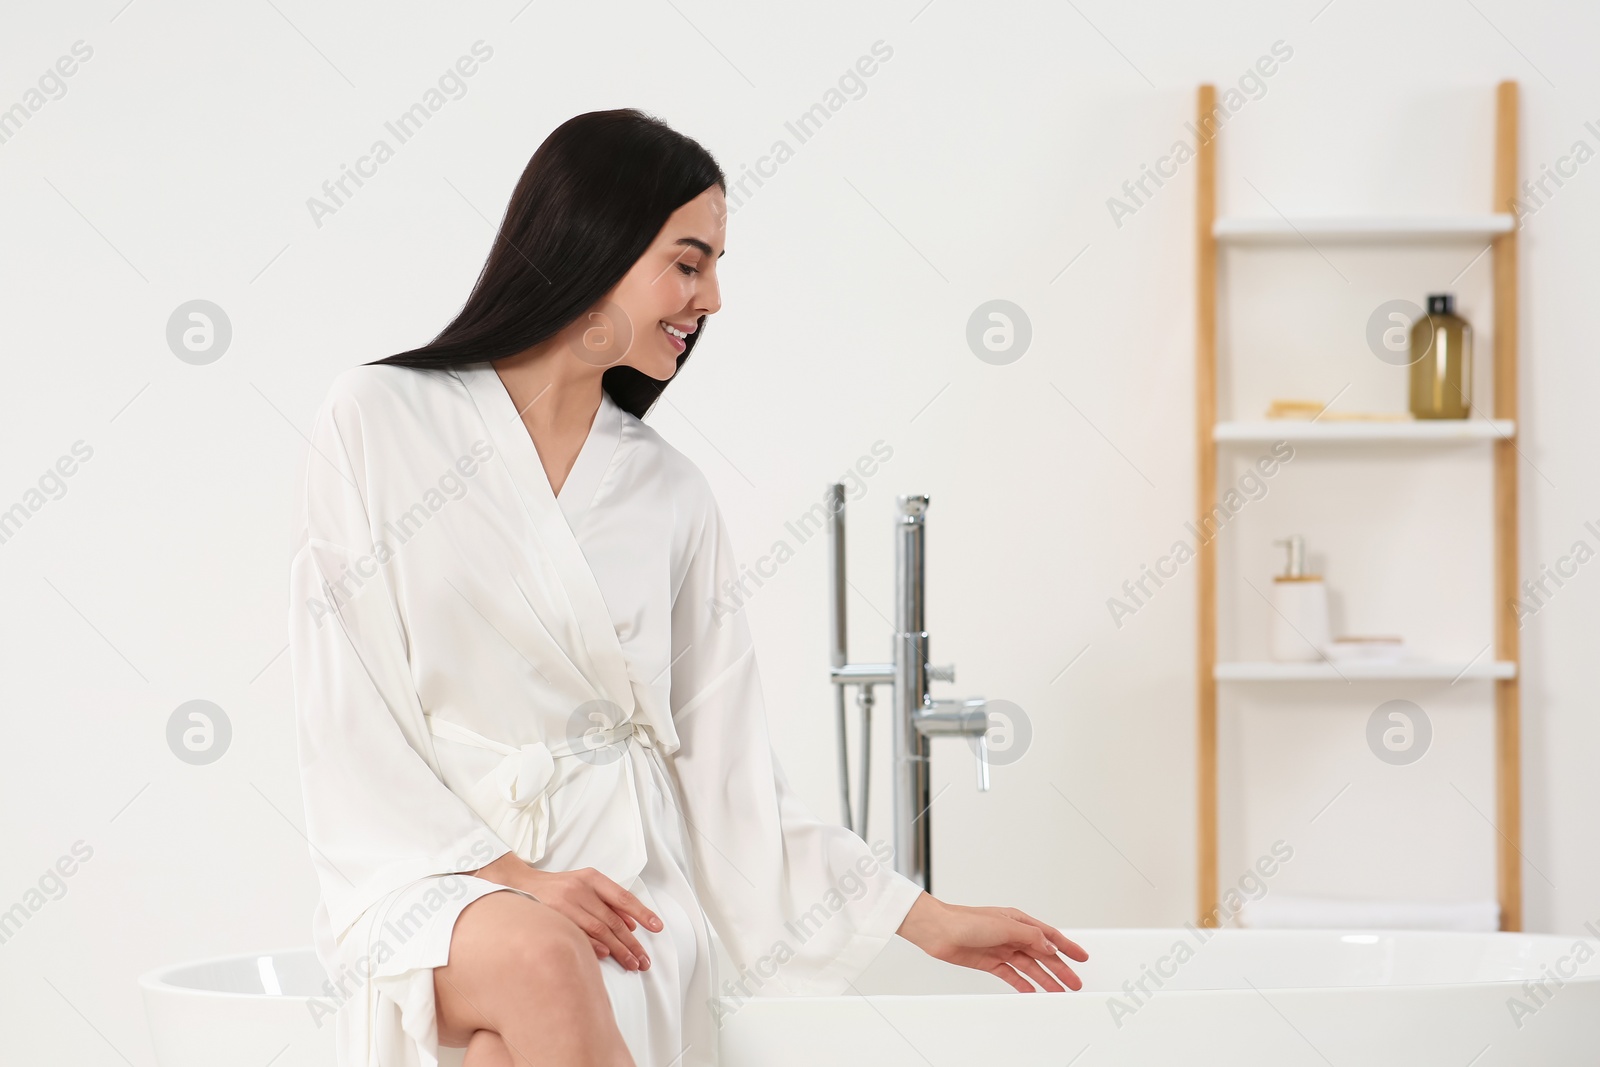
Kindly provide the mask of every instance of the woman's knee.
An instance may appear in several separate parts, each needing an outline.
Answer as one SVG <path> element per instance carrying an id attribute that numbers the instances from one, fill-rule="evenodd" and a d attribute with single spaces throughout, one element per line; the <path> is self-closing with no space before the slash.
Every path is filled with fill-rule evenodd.
<path id="1" fill-rule="evenodd" d="M 464 909 L 457 926 L 469 926 L 468 937 L 475 946 L 466 953 L 489 964 L 497 982 L 522 986 L 549 981 L 569 982 L 586 967 L 597 971 L 598 963 L 588 936 L 573 922 L 549 906 L 514 892 L 504 891 L 486 895 Z"/>
<path id="2" fill-rule="evenodd" d="M 546 905 L 536 903 L 532 909 L 524 909 L 526 919 L 506 929 L 503 944 L 507 962 L 518 978 L 531 981 L 550 980 L 570 981 L 576 974 L 592 971 L 598 974 L 598 962 L 589 938 L 575 923 Z"/>
<path id="3" fill-rule="evenodd" d="M 468 905 L 457 919 L 448 962 L 435 970 L 435 991 L 441 1043 L 461 1048 L 476 1028 L 493 1029 L 505 1021 L 502 1017 L 507 1010 L 523 1011 L 528 1003 L 564 1004 L 567 1010 L 596 989 L 604 990 L 591 942 L 578 926 L 548 906 L 513 892 L 491 892 Z"/>

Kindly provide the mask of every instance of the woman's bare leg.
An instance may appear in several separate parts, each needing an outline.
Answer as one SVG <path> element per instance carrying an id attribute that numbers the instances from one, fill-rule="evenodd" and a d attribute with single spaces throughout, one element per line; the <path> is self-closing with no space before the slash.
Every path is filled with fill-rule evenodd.
<path id="1" fill-rule="evenodd" d="M 514 891 L 495 891 L 468 904 L 454 924 L 447 965 L 433 969 L 440 1044 L 472 1050 L 476 1031 L 490 1031 L 497 1035 L 510 1058 L 502 1061 L 512 1067 L 636 1067 L 620 1033 L 590 939 L 578 926 L 546 905 Z M 482 1055 L 493 1056 L 494 1045 L 481 1037 Z M 483 1067 L 496 1064 L 488 1058 Z"/>
<path id="2" fill-rule="evenodd" d="M 489 1030 L 478 1030 L 471 1036 L 463 1061 L 463 1067 L 516 1067 L 508 1048 L 498 1034 Z"/>

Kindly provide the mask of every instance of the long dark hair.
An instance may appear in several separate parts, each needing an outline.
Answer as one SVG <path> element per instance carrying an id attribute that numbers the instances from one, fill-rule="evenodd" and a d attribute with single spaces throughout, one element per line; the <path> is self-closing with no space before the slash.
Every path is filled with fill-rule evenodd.
<path id="1" fill-rule="evenodd" d="M 471 292 L 457 316 L 427 345 L 371 362 L 435 370 L 510 356 L 551 338 L 595 305 L 618 283 L 650 245 L 673 212 L 714 185 L 727 189 L 724 174 L 711 155 L 698 143 L 634 108 L 579 114 L 557 127 L 535 151 L 515 188 L 490 253 Z M 668 383 L 618 364 L 603 371 L 601 385 L 621 408 L 642 419 Z M 705 315 L 676 361 L 680 370 L 704 332 Z"/>

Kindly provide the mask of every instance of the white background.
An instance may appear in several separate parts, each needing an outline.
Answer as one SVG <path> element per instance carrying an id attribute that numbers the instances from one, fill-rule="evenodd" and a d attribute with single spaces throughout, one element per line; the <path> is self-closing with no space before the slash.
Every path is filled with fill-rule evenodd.
<path id="1" fill-rule="evenodd" d="M 5 229 L 0 260 L 0 507 L 11 507 L 80 438 L 94 454 L 0 551 L 0 670 L 6 727 L 0 908 L 10 908 L 81 838 L 94 854 L 0 950 L 0 1038 L 7 1062 L 153 1063 L 134 979 L 158 964 L 307 943 L 316 889 L 301 829 L 286 631 L 287 512 L 312 415 L 339 370 L 424 343 L 455 314 L 477 274 L 513 184 L 548 131 L 580 112 L 636 105 L 704 143 L 734 182 L 782 137 L 796 153 L 734 211 L 721 268 L 725 306 L 649 421 L 710 475 L 744 561 L 754 564 L 880 438 L 894 451 L 849 510 L 853 658 L 888 656 L 894 495 L 928 492 L 928 616 L 933 661 L 959 667 L 937 694 L 1013 700 L 1030 717 L 1032 746 L 980 795 L 966 746 L 941 740 L 935 751 L 935 893 L 957 903 L 1014 905 L 1064 927 L 1179 925 L 1195 912 L 1194 567 L 1117 627 L 1105 602 L 1184 535 L 1193 496 L 1193 163 L 1117 226 L 1106 201 L 1184 138 L 1200 81 L 1229 87 L 1279 40 L 1293 49 L 1219 140 L 1219 211 L 1240 214 L 1488 210 L 1495 82 L 1522 84 L 1522 176 L 1556 163 L 1600 116 L 1596 17 L 1565 4 L 1300 3 L 753 5 L 704 3 L 355 5 L 114 2 L 7 11 L 0 37 L 0 107 L 11 107 L 79 39 L 94 55 L 0 150 Z M 1296 849 L 1272 890 L 1467 900 L 1494 894 L 1489 683 L 1228 688 L 1222 713 L 1222 878 L 1231 882 L 1278 837 Z M 1298 452 L 1222 540 L 1223 655 L 1263 658 L 1269 614 L 1258 596 L 1279 562 L 1270 539 L 1302 532 L 1335 595 L 1335 632 L 1400 633 L 1438 656 L 1466 661 L 1490 639 L 1488 445 Z M 1305 245 L 1226 255 L 1221 278 L 1224 415 L 1256 419 L 1271 396 L 1339 398 L 1341 408 L 1403 407 L 1404 379 L 1365 348 L 1365 318 L 1381 301 L 1451 288 L 1489 353 L 1489 259 L 1466 245 L 1393 255 Z M 1600 164 L 1589 163 L 1527 220 L 1522 239 L 1522 571 L 1555 562 L 1600 516 L 1594 476 L 1600 379 L 1590 348 Z M 1600 563 L 1590 563 L 1524 626 L 1525 927 L 1569 934 L 1600 915 L 1594 701 Z M 791 779 L 824 817 L 838 815 L 822 539 L 808 540 L 749 601 L 775 744 Z M 335 214 L 316 225 L 306 204 L 481 38 L 494 57 Z M 1411 767 L 1381 764 L 1365 746 L 1366 716 L 1397 696 L 1429 711 L 1434 747 Z M 968 316 L 992 298 L 1016 302 L 1032 321 L 1032 346 L 1005 367 L 978 360 L 965 341 Z M 235 333 L 220 361 L 191 367 L 166 346 L 168 315 L 197 297 L 222 306 Z M 188 699 L 216 701 L 234 729 L 221 761 L 190 767 L 167 748 L 167 718 Z M 894 52 L 804 145 L 787 128 L 881 39 Z M 887 710 L 878 712 L 872 836 L 889 833 Z"/>

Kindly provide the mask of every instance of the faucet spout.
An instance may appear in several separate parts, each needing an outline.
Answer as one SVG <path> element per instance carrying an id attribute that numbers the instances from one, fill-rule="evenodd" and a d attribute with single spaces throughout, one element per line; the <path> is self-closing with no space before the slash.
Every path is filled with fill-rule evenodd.
<path id="1" fill-rule="evenodd" d="M 913 715 L 913 724 L 918 731 L 926 736 L 943 735 L 965 736 L 972 739 L 976 755 L 978 791 L 989 792 L 990 784 L 987 737 L 990 727 L 987 698 L 977 697 L 962 699 L 932 699 Z"/>

